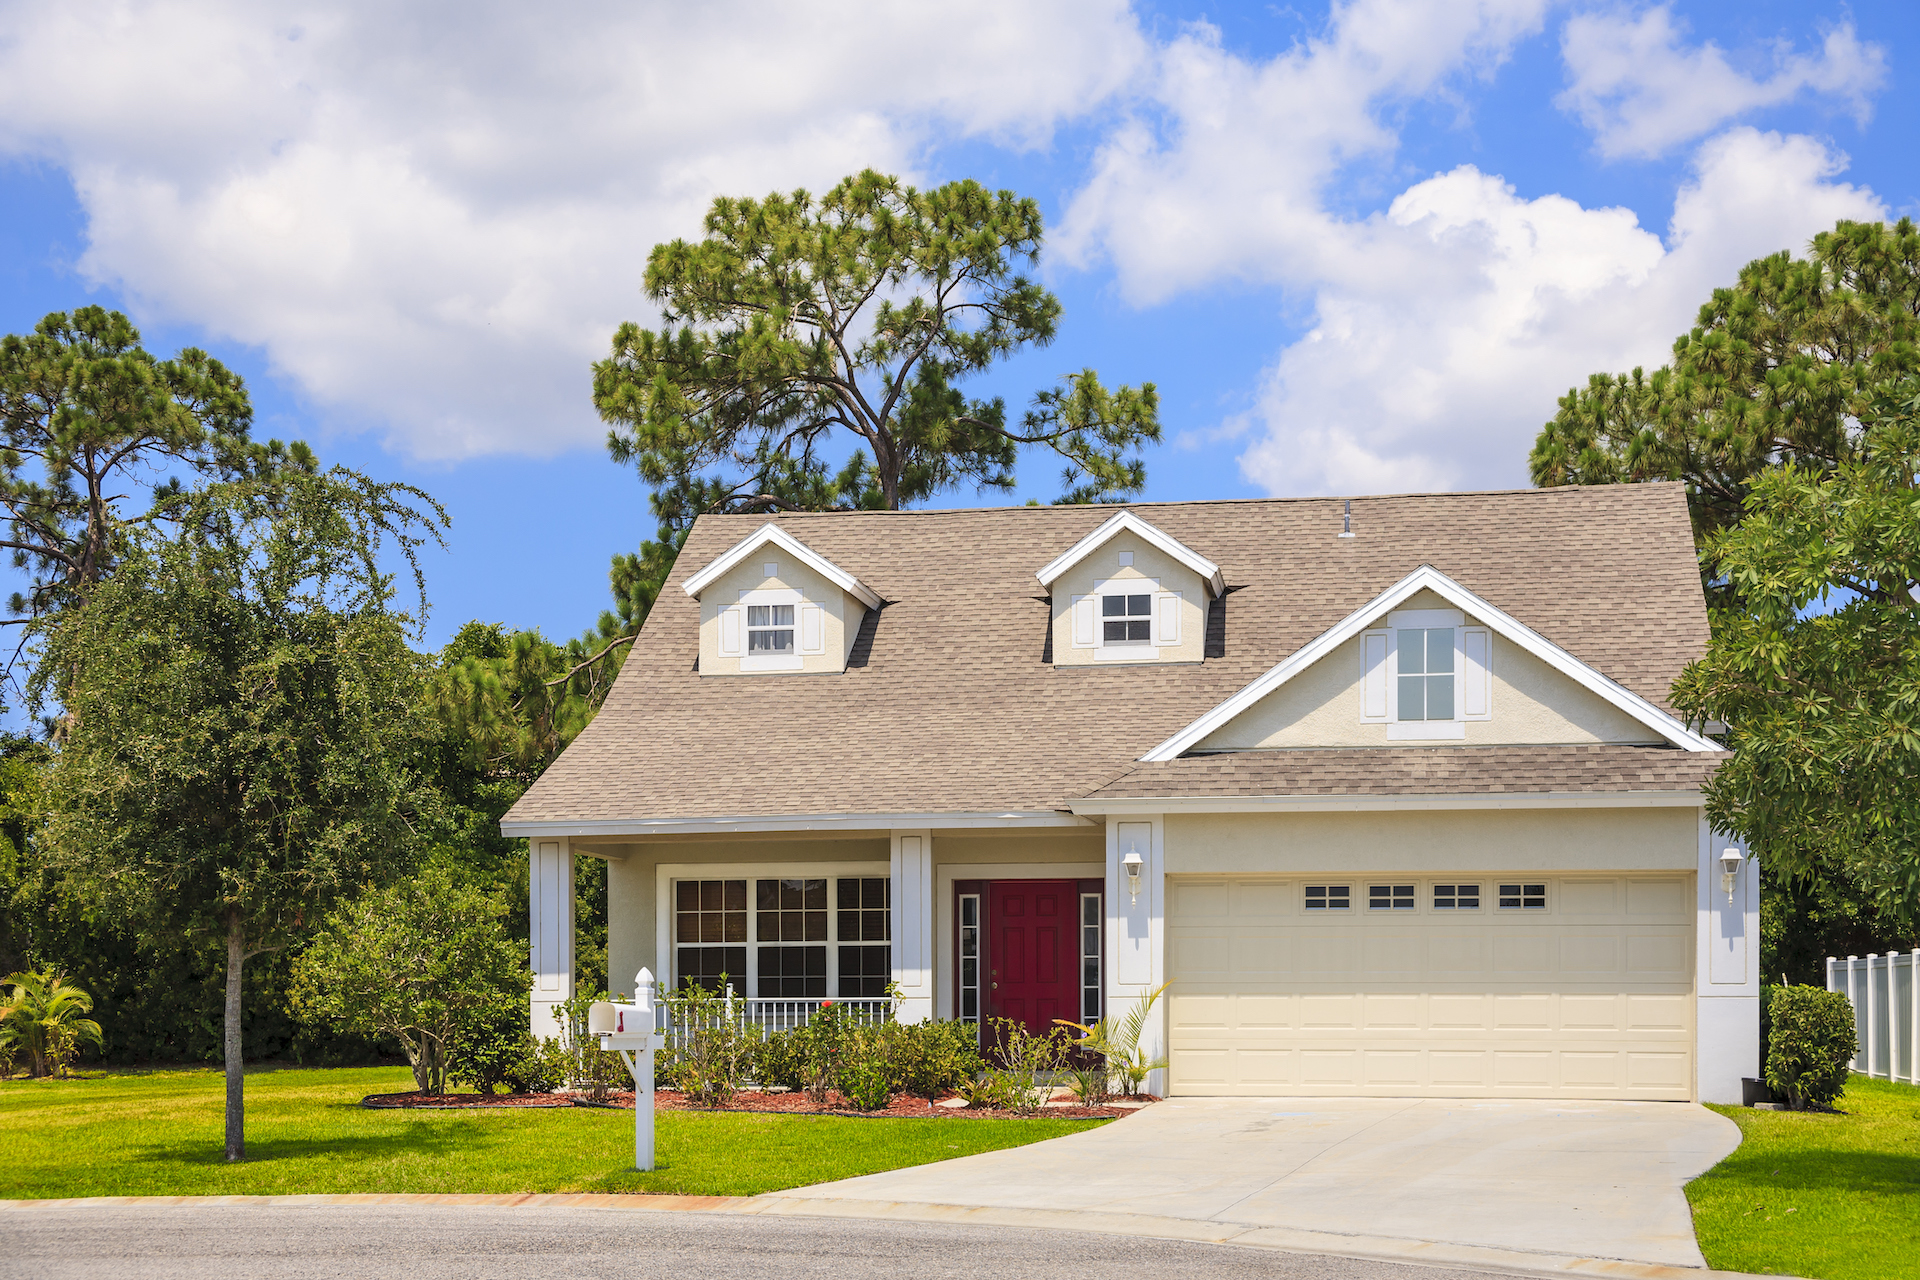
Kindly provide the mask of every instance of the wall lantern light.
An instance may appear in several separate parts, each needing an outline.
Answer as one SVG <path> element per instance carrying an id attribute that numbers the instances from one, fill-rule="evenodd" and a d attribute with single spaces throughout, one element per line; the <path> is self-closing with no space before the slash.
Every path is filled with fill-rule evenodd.
<path id="1" fill-rule="evenodd" d="M 1129 850 L 1122 860 L 1122 866 L 1128 878 L 1131 901 L 1137 905 L 1143 859 L 1136 847 L 1130 844 Z"/>
<path id="2" fill-rule="evenodd" d="M 1738 874 L 1744 859 L 1742 852 L 1736 847 L 1726 847 L 1719 858 L 1722 870 L 1722 889 L 1727 894 L 1728 904 L 1732 904 L 1734 900 L 1734 890 Z"/>

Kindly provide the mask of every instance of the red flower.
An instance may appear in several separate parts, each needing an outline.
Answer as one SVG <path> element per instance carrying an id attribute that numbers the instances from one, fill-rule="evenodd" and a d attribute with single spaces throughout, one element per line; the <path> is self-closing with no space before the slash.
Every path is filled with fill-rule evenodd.
<path id="1" fill-rule="evenodd" d="M 823 1010 L 832 1006 L 833 1001 L 829 1000 L 824 1000 L 819 1007 Z"/>

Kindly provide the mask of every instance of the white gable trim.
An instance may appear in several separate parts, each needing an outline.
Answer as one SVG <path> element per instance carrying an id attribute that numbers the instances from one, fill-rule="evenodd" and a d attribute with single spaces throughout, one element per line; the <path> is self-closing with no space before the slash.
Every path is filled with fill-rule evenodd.
<path id="1" fill-rule="evenodd" d="M 1122 511 L 1112 517 L 1035 574 L 1041 584 L 1050 589 L 1056 579 L 1122 531 L 1134 534 L 1195 572 L 1206 582 L 1210 595 L 1218 598 L 1224 591 L 1224 579 L 1219 566 L 1128 511 Z"/>
<path id="2" fill-rule="evenodd" d="M 797 559 L 857 599 L 869 609 L 879 609 L 883 603 L 882 598 L 852 575 L 845 572 L 769 521 L 686 581 L 684 589 L 690 597 L 698 598 L 703 590 L 765 545 L 771 544 Z"/>
<path id="3" fill-rule="evenodd" d="M 1672 744 L 1694 752 L 1723 751 L 1720 745 L 1692 731 L 1684 723 L 1592 668 L 1429 565 L 1425 564 L 1195 721 L 1139 758 L 1143 762 L 1174 760 L 1292 678 L 1365 630 L 1370 620 L 1399 606 L 1423 589 L 1433 591 L 1454 606 L 1474 616 L 1497 633 L 1656 732 Z"/>

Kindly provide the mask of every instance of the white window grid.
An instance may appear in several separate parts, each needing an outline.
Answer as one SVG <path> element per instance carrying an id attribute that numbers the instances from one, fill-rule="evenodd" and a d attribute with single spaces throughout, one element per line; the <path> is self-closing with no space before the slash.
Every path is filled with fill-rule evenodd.
<path id="1" fill-rule="evenodd" d="M 887 947 L 889 976 L 892 962 L 890 879 L 883 875 L 773 875 L 757 873 L 745 875 L 707 873 L 697 877 L 675 877 L 669 884 L 667 936 L 671 955 L 672 987 L 676 989 L 688 977 L 713 978 L 719 972 L 709 958 L 711 953 L 735 952 L 727 960 L 740 960 L 738 973 L 732 963 L 725 964 L 727 979 L 736 994 L 748 998 L 855 998 L 842 991 L 842 948 Z M 807 947 L 825 947 L 823 992 L 813 997 L 760 990 L 761 949 L 801 950 Z M 782 930 L 762 918 L 782 912 L 762 907 L 762 883 L 802 884 L 825 881 L 824 908 L 812 908 L 812 914 L 824 910 L 826 919 L 818 937 L 809 936 L 803 920 L 800 937 L 781 937 Z M 722 904 L 728 904 L 728 889 L 745 882 L 744 930 L 727 917 L 743 914 L 740 908 L 724 912 L 720 924 L 724 937 L 692 940 L 683 937 L 682 885 L 717 886 Z M 870 911 L 862 907 L 842 907 L 842 882 L 863 886 L 879 881 L 887 905 Z M 700 952 L 697 974 L 684 961 L 683 952 Z M 847 933 L 848 916 L 856 918 L 853 934 Z M 872 916 L 880 936 L 875 937 L 867 919 Z M 792 910 L 804 916 L 810 912 L 804 904 Z M 849 974 L 849 982 L 871 975 Z"/>
<path id="2" fill-rule="evenodd" d="M 1368 905 L 1370 910 L 1413 910 L 1416 905 L 1416 884 L 1370 884 L 1368 888 Z"/>
<path id="3" fill-rule="evenodd" d="M 791 604 L 747 604 L 746 653 L 751 656 L 787 656 L 795 653 L 795 606 Z"/>
<path id="4" fill-rule="evenodd" d="M 1308 910 L 1349 910 L 1351 905 L 1351 884 L 1322 884 L 1304 886 L 1303 905 Z"/>
<path id="5" fill-rule="evenodd" d="M 981 1021 L 980 996 L 980 970 L 982 925 L 981 916 L 981 894 L 958 894 L 959 919 L 958 924 L 959 962 L 959 1021 L 976 1024 Z"/>
<path id="6" fill-rule="evenodd" d="M 1099 643 L 1102 648 L 1129 646 L 1151 646 L 1153 642 L 1153 610 L 1154 592 L 1150 589 L 1142 592 L 1121 592 L 1102 594 L 1100 598 Z"/>

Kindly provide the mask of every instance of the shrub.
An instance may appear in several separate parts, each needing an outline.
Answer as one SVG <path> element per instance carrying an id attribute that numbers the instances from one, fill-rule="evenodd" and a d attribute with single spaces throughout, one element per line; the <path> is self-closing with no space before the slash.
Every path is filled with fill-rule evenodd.
<path id="1" fill-rule="evenodd" d="M 859 1110 L 870 1111 L 886 1108 L 891 1099 L 892 1093 L 887 1064 L 881 1054 L 855 1052 L 841 1065 L 839 1085 L 840 1091 L 850 1104 Z M 883 1043 L 878 1036 L 867 1038 L 869 1047 L 879 1048 Z"/>
<path id="2" fill-rule="evenodd" d="M 1163 985 L 1135 1003 L 1124 1017 L 1117 1019 L 1110 1015 L 1089 1026 L 1064 1020 L 1056 1020 L 1058 1027 L 1080 1031 L 1081 1038 L 1073 1042 L 1076 1048 L 1101 1056 L 1109 1076 L 1118 1080 L 1124 1096 L 1133 1097 L 1153 1070 L 1164 1068 L 1167 1064 L 1165 1057 L 1150 1059 L 1140 1044 L 1151 1008 L 1167 984 Z"/>
<path id="3" fill-rule="evenodd" d="M 1858 1044 L 1852 1007 L 1844 994 L 1801 985 L 1775 988 L 1770 1008 L 1769 1046 L 1766 1064 L 1766 1084 L 1796 1109 L 1828 1106 L 1841 1095 Z"/>
<path id="4" fill-rule="evenodd" d="M 1000 1064 L 988 1073 L 998 1078 L 1003 1107 L 1022 1115 L 1030 1115 L 1042 1108 L 1052 1093 L 1054 1076 L 1069 1060 L 1074 1047 L 1064 1027 L 1055 1027 L 1037 1036 L 1020 1024 L 1006 1019 L 994 1019 L 992 1025 L 997 1042 Z"/>
<path id="5" fill-rule="evenodd" d="M 749 1074 L 762 1088 L 782 1088 L 797 1090 L 805 1087 L 806 1048 L 801 1042 L 800 1029 L 772 1032 L 755 1046 Z"/>
<path id="6" fill-rule="evenodd" d="M 504 924 L 507 908 L 502 894 L 470 881 L 460 869 L 441 862 L 389 888 L 367 891 L 330 914 L 309 946 L 295 960 L 291 1002 L 302 1017 L 370 1036 L 391 1036 L 403 1044 L 420 1092 L 443 1094 L 448 1072 L 463 1047 L 476 1041 L 483 1030 L 524 1008 L 530 983 L 526 945 L 511 938 Z"/>
<path id="7" fill-rule="evenodd" d="M 0 1007 L 0 1042 L 7 1044 L 9 1068 L 15 1052 L 27 1058 L 30 1076 L 42 1076 L 52 1071 L 62 1074 L 83 1043 L 101 1047 L 104 1033 L 96 1021 L 80 1016 L 93 1010 L 93 998 L 88 992 L 68 982 L 64 974 L 49 972 L 22 971 L 6 976 L 0 983 L 12 989 Z"/>
<path id="8" fill-rule="evenodd" d="M 738 1003 L 691 983 L 667 1000 L 673 1031 L 672 1077 L 689 1100 L 703 1106 L 720 1106 L 733 1101 L 754 1061 L 761 1036 L 759 1027 L 745 1023 L 738 1015 Z M 656 1085 L 661 1080 L 656 1068 Z"/>

